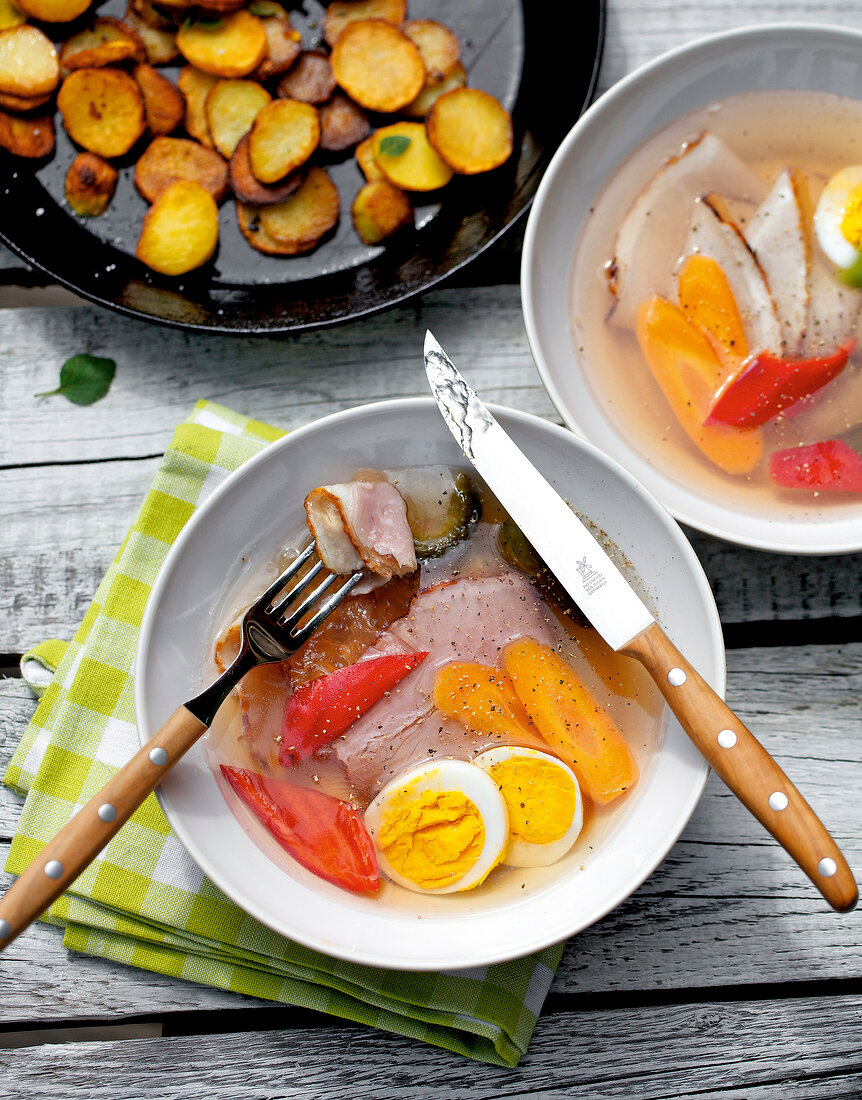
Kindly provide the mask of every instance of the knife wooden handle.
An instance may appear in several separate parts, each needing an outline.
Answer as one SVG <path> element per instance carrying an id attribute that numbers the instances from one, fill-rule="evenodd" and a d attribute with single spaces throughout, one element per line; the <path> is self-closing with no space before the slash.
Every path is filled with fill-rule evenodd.
<path id="1" fill-rule="evenodd" d="M 801 794 L 755 737 L 681 654 L 656 622 L 619 650 L 639 661 L 646 668 L 689 737 L 725 783 L 798 864 L 833 908 L 841 912 L 851 911 L 858 901 L 858 889 L 853 874 L 837 845 Z"/>

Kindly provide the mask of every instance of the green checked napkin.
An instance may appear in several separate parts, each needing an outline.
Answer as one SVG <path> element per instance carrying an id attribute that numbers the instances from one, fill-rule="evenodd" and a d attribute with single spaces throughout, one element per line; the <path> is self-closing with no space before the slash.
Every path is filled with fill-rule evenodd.
<path id="1" fill-rule="evenodd" d="M 387 971 L 339 961 L 287 940 L 249 917 L 205 878 L 174 835 L 152 795 L 44 918 L 65 928 L 63 943 L 73 950 L 229 990 L 320 1011 L 423 1040 L 479 1060 L 513 1066 L 525 1052 L 562 951 L 561 945 L 506 964 L 442 973 Z M 211 403 L 200 401 L 186 422 L 180 424 L 150 490 L 72 643 L 47 642 L 25 655 L 21 671 L 42 698 L 3 779 L 27 799 L 5 869 L 18 874 L 137 749 L 132 686 L 132 669 L 140 623 L 149 592 L 172 542 L 195 509 L 227 475 L 283 432 Z"/>

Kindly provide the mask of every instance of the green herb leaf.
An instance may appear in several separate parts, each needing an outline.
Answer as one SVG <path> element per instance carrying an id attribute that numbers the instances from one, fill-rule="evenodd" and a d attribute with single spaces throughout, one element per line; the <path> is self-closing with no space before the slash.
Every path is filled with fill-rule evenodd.
<path id="1" fill-rule="evenodd" d="M 396 157 L 401 155 L 409 148 L 412 139 L 401 135 L 389 135 L 380 139 L 377 148 L 377 154 L 381 155 Z"/>
<path id="2" fill-rule="evenodd" d="M 247 9 L 250 13 L 257 17 L 264 18 L 277 16 L 282 9 L 279 5 L 269 0 L 252 0 Z"/>
<path id="3" fill-rule="evenodd" d="M 206 29 L 216 29 L 222 26 L 223 19 L 219 17 L 209 15 L 201 14 L 195 21 L 197 25 Z"/>
<path id="4" fill-rule="evenodd" d="M 74 403 L 80 405 L 89 405 L 100 399 L 107 393 L 114 378 L 116 370 L 115 360 L 92 356 L 88 354 L 79 354 L 68 359 L 61 368 L 58 389 L 37 394 L 37 397 L 61 394 Z"/>

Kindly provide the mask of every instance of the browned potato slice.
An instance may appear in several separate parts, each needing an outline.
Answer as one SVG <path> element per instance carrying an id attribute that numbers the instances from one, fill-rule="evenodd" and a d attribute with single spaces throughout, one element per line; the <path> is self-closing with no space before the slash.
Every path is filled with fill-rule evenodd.
<path id="1" fill-rule="evenodd" d="M 132 59 L 143 62 L 146 53 L 143 41 L 129 27 L 112 18 L 97 18 L 91 26 L 73 35 L 64 45 L 60 54 L 60 65 L 67 71 L 83 68 L 96 68 Z"/>
<path id="2" fill-rule="evenodd" d="M 253 0 L 252 5 L 255 14 L 261 19 L 267 39 L 267 55 L 255 71 L 255 78 L 262 80 L 284 73 L 293 65 L 301 52 L 301 35 L 292 25 L 288 16 L 284 9 L 268 0 Z M 261 11 L 273 9 L 271 14 L 263 15 Z"/>
<path id="3" fill-rule="evenodd" d="M 226 159 L 230 159 L 241 137 L 251 129 L 258 115 L 271 101 L 270 95 L 261 85 L 249 80 L 228 80 L 218 82 L 207 95 L 205 108 L 208 126 L 215 146 Z"/>
<path id="4" fill-rule="evenodd" d="M 360 168 L 368 182 L 387 179 L 376 162 L 376 146 L 377 134 L 373 133 L 356 147 L 355 156 Z"/>
<path id="5" fill-rule="evenodd" d="M 433 84 L 426 83 L 418 97 L 404 109 L 404 113 L 413 118 L 425 118 L 430 112 L 434 104 L 439 97 L 449 91 L 466 85 L 467 81 L 466 71 L 459 60 L 442 82 Z"/>
<path id="6" fill-rule="evenodd" d="M 90 5 L 90 0 L 16 0 L 17 5 L 28 15 L 43 22 L 69 22 L 84 13 Z"/>
<path id="7" fill-rule="evenodd" d="M 339 35 L 332 52 L 331 63 L 337 83 L 360 105 L 371 110 L 386 112 L 396 111 L 410 103 L 417 97 L 425 82 L 425 69 L 418 49 L 400 30 L 388 23 L 376 19 L 349 23 Z"/>
<path id="8" fill-rule="evenodd" d="M 441 157 L 457 172 L 464 174 L 476 174 L 496 168 L 508 159 L 514 149 L 511 116 L 494 96 L 478 89 L 460 88 L 448 92 L 437 99 L 428 117 L 427 126 L 428 138 Z"/>
<path id="9" fill-rule="evenodd" d="M 391 183 L 400 188 L 411 191 L 429 191 L 438 189 L 448 183 L 453 173 L 451 167 L 445 163 L 429 143 L 424 124 L 417 122 L 401 122 L 379 129 L 375 135 L 375 158 L 377 166 Z"/>
<path id="10" fill-rule="evenodd" d="M 253 173 L 262 183 L 275 183 L 306 162 L 318 145 L 320 137 L 320 125 L 316 109 L 312 105 L 289 99 L 278 99 L 266 106 L 258 115 L 250 132 L 249 153 Z"/>
<path id="11" fill-rule="evenodd" d="M 52 93 L 48 93 L 34 97 L 23 97 L 14 95 L 10 93 L 0 93 L 0 108 L 12 111 L 25 113 L 39 108 L 45 105 L 50 99 Z"/>
<path id="12" fill-rule="evenodd" d="M 403 22 L 407 14 L 406 0 L 334 0 L 327 7 L 323 23 L 324 37 L 328 45 L 332 47 L 346 26 L 351 22 L 372 19 L 379 19 L 397 26 Z"/>
<path id="13" fill-rule="evenodd" d="M 171 134 L 184 120 L 186 108 L 185 98 L 180 90 L 166 77 L 148 64 L 142 63 L 135 67 L 133 74 L 143 96 L 146 124 L 151 133 L 158 135 Z"/>
<path id="14" fill-rule="evenodd" d="M 4 30 L 21 24 L 26 21 L 26 16 L 12 0 L 0 0 L 0 30 Z"/>
<path id="15" fill-rule="evenodd" d="M 54 123 L 50 115 L 41 116 L 34 118 L 18 118 L 0 110 L 0 147 L 18 156 L 30 158 L 41 158 L 53 152 L 55 142 Z"/>
<path id="16" fill-rule="evenodd" d="M 218 241 L 218 209 L 212 196 L 198 181 L 178 180 L 164 190 L 146 214 L 136 249 L 136 256 L 151 269 L 167 275 L 181 275 L 202 265 L 212 257 Z"/>
<path id="17" fill-rule="evenodd" d="M 418 48 L 426 70 L 426 84 L 440 84 L 460 60 L 460 43 L 454 33 L 446 26 L 434 20 L 426 19 L 408 20 L 401 28 L 403 32 Z"/>
<path id="18" fill-rule="evenodd" d="M 145 128 L 143 98 L 137 85 L 130 75 L 118 70 L 104 69 L 80 69 L 73 72 L 66 78 L 58 93 L 57 102 L 66 129 L 72 139 L 90 151 L 107 158 L 122 156 L 129 150 L 143 133 Z"/>
<path id="19" fill-rule="evenodd" d="M 376 244 L 408 225 L 413 225 L 413 212 L 409 200 L 403 192 L 384 179 L 365 183 L 356 196 L 352 206 L 352 219 L 354 227 L 364 243 L 371 245 Z"/>
<path id="20" fill-rule="evenodd" d="M 242 234 L 251 246 L 262 253 L 270 255 L 294 255 L 295 251 L 291 247 L 280 242 L 271 237 L 262 226 L 259 207 L 238 200 L 236 204 L 239 228 Z"/>
<path id="21" fill-rule="evenodd" d="M 191 66 L 185 66 L 178 75 L 178 86 L 186 101 L 185 127 L 190 136 L 196 139 L 209 148 L 214 148 L 206 113 L 206 100 L 209 93 L 218 81 L 211 75 L 200 71 Z"/>
<path id="22" fill-rule="evenodd" d="M 139 37 L 143 44 L 146 52 L 146 60 L 153 65 L 162 65 L 167 64 L 178 56 L 179 52 L 176 46 L 176 29 L 154 28 L 141 17 L 130 5 L 125 14 L 123 23 Z"/>
<path id="23" fill-rule="evenodd" d="M 198 69 L 223 78 L 237 78 L 251 73 L 265 57 L 267 52 L 267 40 L 262 21 L 243 9 L 216 21 L 202 20 L 182 24 L 177 35 L 177 46 L 185 58 Z"/>
<path id="24" fill-rule="evenodd" d="M 106 210 L 114 193 L 119 173 L 114 167 L 93 153 L 81 152 L 75 159 L 70 166 L 65 179 L 65 188 L 66 200 L 76 213 L 86 216 L 99 216 Z"/>
<path id="25" fill-rule="evenodd" d="M 148 147 L 139 159 L 135 167 L 134 184 L 142 196 L 149 202 L 154 202 L 170 186 L 178 180 L 195 181 L 211 194 L 216 202 L 220 202 L 227 194 L 228 180 L 227 165 L 217 153 L 187 139 L 164 137 L 157 137 Z"/>
<path id="26" fill-rule="evenodd" d="M 44 33 L 35 27 L 25 24 L 0 31 L 0 92 L 30 98 L 52 92 L 59 81 L 59 64 L 54 46 Z"/>
<path id="27" fill-rule="evenodd" d="M 310 169 L 304 182 L 294 195 L 282 203 L 260 208 L 261 225 L 268 235 L 281 244 L 290 255 L 308 251 L 315 247 L 322 237 L 337 224 L 340 207 L 338 191 L 323 168 L 315 166 Z"/>
<path id="28" fill-rule="evenodd" d="M 224 15 L 232 13 L 246 6 L 245 0 L 202 0 L 196 5 L 204 11 L 216 15 Z"/>
<path id="29" fill-rule="evenodd" d="M 321 107 L 319 112 L 320 126 L 320 148 L 329 151 L 340 151 L 353 147 L 370 134 L 370 125 L 364 112 L 344 95 L 337 93 Z"/>
<path id="30" fill-rule="evenodd" d="M 309 103 L 320 104 L 328 100 L 335 90 L 336 82 L 327 56 L 317 51 L 304 51 L 301 56 L 282 79 L 278 86 L 278 96 L 282 98 L 290 98 Z"/>
<path id="31" fill-rule="evenodd" d="M 158 9 L 150 0 L 129 0 L 127 12 L 134 12 L 138 19 L 155 30 L 176 31 L 177 27 L 176 21 L 169 18 L 163 2 Z"/>
<path id="32" fill-rule="evenodd" d="M 298 189 L 305 177 L 304 169 L 297 169 L 282 181 L 274 185 L 266 185 L 257 180 L 252 171 L 249 153 L 249 135 L 245 135 L 238 144 L 230 162 L 230 184 L 234 193 L 241 201 L 260 206 L 283 202 Z"/>

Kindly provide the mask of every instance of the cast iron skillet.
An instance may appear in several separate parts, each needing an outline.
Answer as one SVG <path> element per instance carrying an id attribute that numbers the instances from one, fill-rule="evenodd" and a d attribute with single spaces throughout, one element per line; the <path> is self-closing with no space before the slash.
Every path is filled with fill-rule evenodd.
<path id="1" fill-rule="evenodd" d="M 0 239 L 29 264 L 88 299 L 122 313 L 185 329 L 242 334 L 299 331 L 333 324 L 380 311 L 429 288 L 480 254 L 526 211 L 550 157 L 593 95 L 603 45 L 605 0 L 584 0 L 563 17 L 552 0 L 411 0 L 410 18 L 434 17 L 458 33 L 470 84 L 495 94 L 513 113 L 516 153 L 501 169 L 475 177 L 455 177 L 438 201 L 416 206 L 416 228 L 381 248 L 361 244 L 350 223 L 349 206 L 363 179 L 351 152 L 326 165 L 341 193 L 342 211 L 339 228 L 312 253 L 299 257 L 269 257 L 252 250 L 239 233 L 232 198 L 220 209 L 220 243 L 215 258 L 205 267 L 177 279 L 150 272 L 133 253 L 147 205 L 131 184 L 134 165 L 147 139 L 122 163 L 116 194 L 105 216 L 86 219 L 74 215 L 64 201 L 64 176 L 76 152 L 57 118 L 57 148 L 48 162 L 35 166 L 0 151 Z M 283 2 L 307 46 L 316 42 L 323 5 L 314 0 Z M 122 17 L 124 0 L 108 0 L 98 12 Z M 56 39 L 66 38 L 78 25 L 44 28 Z"/>

